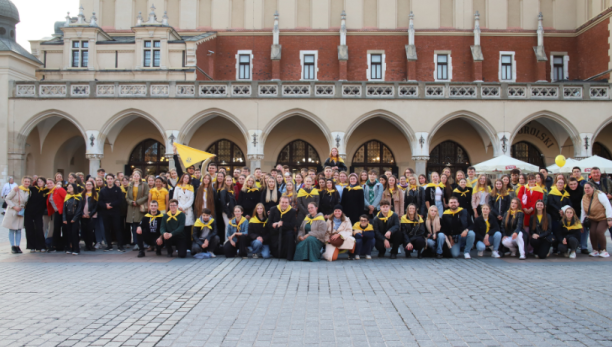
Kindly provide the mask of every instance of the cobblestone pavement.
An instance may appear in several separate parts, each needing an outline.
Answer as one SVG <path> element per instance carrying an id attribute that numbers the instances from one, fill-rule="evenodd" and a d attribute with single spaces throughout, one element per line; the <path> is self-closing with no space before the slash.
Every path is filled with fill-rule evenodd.
<path id="1" fill-rule="evenodd" d="M 557 257 L 548 260 L 476 259 L 383 259 L 310 263 L 255 259 L 223 259 L 194 260 L 149 256 L 138 260 L 135 252 L 83 252 L 79 257 L 62 254 L 10 254 L 5 231 L 0 230 L 0 346 L 352 346 L 612 346 L 612 303 L 609 286 L 612 275 L 612 259 L 592 259 L 581 255 L 574 261 Z"/>

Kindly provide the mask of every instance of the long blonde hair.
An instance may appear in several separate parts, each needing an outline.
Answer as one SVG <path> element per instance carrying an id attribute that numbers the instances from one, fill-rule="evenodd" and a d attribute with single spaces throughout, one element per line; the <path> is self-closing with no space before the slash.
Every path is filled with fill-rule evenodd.
<path id="1" fill-rule="evenodd" d="M 270 177 L 266 179 L 265 185 L 266 193 L 265 202 L 268 203 L 271 201 L 278 202 L 278 189 L 276 179 Z M 274 182 L 274 186 L 271 194 L 268 183 L 269 180 L 272 180 Z"/>

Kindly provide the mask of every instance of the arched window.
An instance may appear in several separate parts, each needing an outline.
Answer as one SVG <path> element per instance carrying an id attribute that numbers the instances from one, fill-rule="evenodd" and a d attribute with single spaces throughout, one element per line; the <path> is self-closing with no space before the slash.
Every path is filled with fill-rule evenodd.
<path id="1" fill-rule="evenodd" d="M 137 168 L 142 170 L 144 176 L 151 175 L 156 175 L 163 171 L 163 172 L 167 172 L 169 168 L 168 160 L 165 156 L 166 149 L 163 144 L 153 139 L 148 139 L 139 143 L 130 154 L 129 161 L 126 169 L 126 173 L 130 173 Z"/>
<path id="2" fill-rule="evenodd" d="M 284 147 L 279 154 L 277 160 L 277 164 L 288 165 L 291 171 L 297 171 L 302 168 L 313 169 L 319 171 L 321 170 L 321 162 L 318 154 L 314 147 L 307 142 L 302 140 L 296 140 L 291 142 Z"/>
<path id="3" fill-rule="evenodd" d="M 371 140 L 361 145 L 354 154 L 351 164 L 351 172 L 355 172 L 359 174 L 362 170 L 368 171 L 374 169 L 381 175 L 386 171 L 391 170 L 395 176 L 397 173 L 397 165 L 393 154 L 387 146 L 381 142 L 376 140 Z"/>
<path id="4" fill-rule="evenodd" d="M 245 166 L 245 158 L 243 153 L 239 147 L 233 142 L 229 140 L 223 139 L 212 144 L 206 151 L 210 153 L 217 155 L 213 160 L 217 163 L 218 167 L 224 167 L 227 174 L 233 174 L 234 169 L 241 168 Z"/>
<path id="5" fill-rule="evenodd" d="M 612 160 L 612 157 L 610 153 L 606 147 L 599 142 L 594 142 L 592 150 L 592 154 L 595 155 L 602 157 L 609 160 Z"/>
<path id="6" fill-rule="evenodd" d="M 470 165 L 469 157 L 465 149 L 456 142 L 448 140 L 439 144 L 430 152 L 430 156 L 427 165 L 427 171 L 428 175 L 432 172 L 437 172 L 441 174 L 445 167 L 450 167 L 452 174 L 459 170 L 467 172 L 467 169 Z"/>
<path id="7" fill-rule="evenodd" d="M 522 161 L 524 161 L 537 166 L 540 168 L 545 168 L 545 163 L 544 158 L 541 153 L 539 149 L 530 143 L 525 141 L 521 141 L 512 145 L 511 149 L 511 153 L 512 157 Z"/>

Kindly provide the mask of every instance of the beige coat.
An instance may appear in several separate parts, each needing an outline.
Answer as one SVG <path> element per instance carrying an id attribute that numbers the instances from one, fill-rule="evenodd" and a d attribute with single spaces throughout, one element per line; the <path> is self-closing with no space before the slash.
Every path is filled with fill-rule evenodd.
<path id="1" fill-rule="evenodd" d="M 30 193 L 27 193 L 19 189 L 16 193 L 13 189 L 8 195 L 5 200 L 7 204 L 7 210 L 3 219 L 2 226 L 8 229 L 15 230 L 19 230 L 24 228 L 24 217 L 17 214 L 19 213 L 12 208 L 18 206 L 24 209 L 30 196 Z"/>
<path id="2" fill-rule="evenodd" d="M 338 247 L 339 250 L 353 250 L 355 243 L 355 239 L 353 236 L 352 224 L 348 217 L 345 217 L 345 221 L 341 223 L 339 227 L 335 232 L 333 229 L 333 223 L 332 219 L 327 221 L 327 228 L 325 252 L 323 254 L 323 258 L 329 261 L 332 261 L 336 248 L 328 242 L 331 236 L 336 234 L 340 234 L 344 240 L 343 246 Z"/>
<path id="3" fill-rule="evenodd" d="M 131 182 L 126 190 L 127 211 L 126 220 L 127 223 L 140 223 L 146 212 L 144 213 L 140 212 L 140 206 L 148 203 L 149 188 L 147 183 L 140 182 L 138 189 L 136 200 L 133 200 L 133 187 L 135 183 Z M 137 206 L 133 206 L 133 201 L 136 201 Z"/>

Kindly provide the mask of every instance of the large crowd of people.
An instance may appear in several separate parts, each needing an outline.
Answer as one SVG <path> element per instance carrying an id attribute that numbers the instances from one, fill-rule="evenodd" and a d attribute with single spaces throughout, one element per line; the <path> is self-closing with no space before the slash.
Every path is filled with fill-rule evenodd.
<path id="1" fill-rule="evenodd" d="M 373 249 L 381 259 L 388 253 L 392 260 L 402 253 L 407 257 L 464 258 L 481 257 L 490 252 L 491 257 L 546 258 L 553 255 L 576 258 L 577 252 L 596 257 L 608 257 L 605 232 L 612 227 L 612 181 L 597 168 L 593 167 L 587 180 L 578 166 L 571 173 L 550 175 L 546 169 L 529 175 L 516 170 L 496 179 L 477 173 L 473 167 L 452 173 L 450 168 L 424 175 L 417 175 L 409 168 L 398 178 L 389 171 L 379 173 L 374 170 L 350 173 L 334 147 L 325 162 L 323 173 L 308 168 L 294 173 L 286 166 L 279 165 L 266 172 L 257 167 L 252 174 L 247 166 L 230 172 L 210 162 L 202 171 L 191 166 L 183 170 L 175 150 L 176 169 L 153 176 L 136 169 L 129 175 L 108 173 L 101 168 L 94 177 L 70 172 L 66 181 L 60 172 L 53 177 L 23 177 L 19 186 L 11 180 L 1 189 L 6 208 L 2 226 L 8 229 L 12 253 L 20 254 L 21 232 L 24 228 L 29 252 L 63 252 L 77 256 L 83 251 L 114 251 L 135 250 L 138 257 L 145 257 L 149 251 L 161 257 L 164 247 L 167 256 L 211 258 L 221 255 L 227 257 L 278 258 L 290 260 L 334 261 L 343 253 L 350 260 L 371 259 Z"/>

